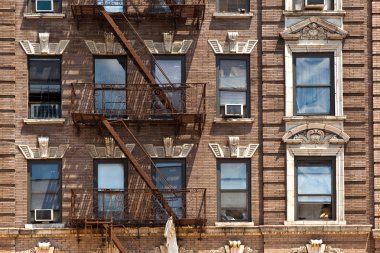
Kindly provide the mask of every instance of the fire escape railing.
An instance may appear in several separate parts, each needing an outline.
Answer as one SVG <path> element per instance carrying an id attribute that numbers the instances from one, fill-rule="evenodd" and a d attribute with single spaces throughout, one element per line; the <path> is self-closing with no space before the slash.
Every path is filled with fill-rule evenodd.
<path id="1" fill-rule="evenodd" d="M 155 194 L 149 189 L 132 189 L 109 190 L 93 189 L 76 189 L 71 191 L 71 198 L 70 221 L 73 225 L 82 225 L 105 221 L 109 221 L 113 224 L 140 226 L 162 226 L 167 220 L 169 216 L 161 204 L 162 200 L 157 199 L 159 195 Z M 180 225 L 204 225 L 206 218 L 206 188 L 188 188 L 186 189 L 175 189 L 171 190 L 165 189 L 159 189 L 160 194 L 171 207 L 177 216 L 176 223 Z"/>

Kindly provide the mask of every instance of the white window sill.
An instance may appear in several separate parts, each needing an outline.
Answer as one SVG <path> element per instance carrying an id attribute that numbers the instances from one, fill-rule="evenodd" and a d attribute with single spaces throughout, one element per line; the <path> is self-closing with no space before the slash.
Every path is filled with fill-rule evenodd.
<path id="1" fill-rule="evenodd" d="M 244 13 L 244 14 L 229 12 L 214 12 L 213 15 L 214 18 L 226 19 L 243 18 L 252 18 L 253 16 L 253 14 L 251 13 Z"/>
<path id="2" fill-rule="evenodd" d="M 346 225 L 346 221 L 328 220 L 325 221 L 321 220 L 300 220 L 296 221 L 284 221 L 284 225 L 288 226 L 291 225 Z"/>
<path id="3" fill-rule="evenodd" d="M 321 10 L 285 10 L 287 11 L 283 11 L 284 16 L 289 17 L 309 16 L 343 16 L 347 13 L 344 11 L 333 11 L 329 10 L 325 11 Z"/>
<path id="4" fill-rule="evenodd" d="M 218 227 L 254 227 L 254 222 L 215 222 L 215 226 Z"/>
<path id="5" fill-rule="evenodd" d="M 65 119 L 63 118 L 57 118 L 53 119 L 23 119 L 24 124 L 29 125 L 63 125 L 65 123 Z"/>
<path id="6" fill-rule="evenodd" d="M 65 18 L 65 14 L 61 13 L 24 13 L 24 15 L 23 15 L 25 19 L 61 19 Z"/>
<path id="7" fill-rule="evenodd" d="M 335 121 L 344 121 L 346 118 L 346 116 L 284 116 L 283 119 L 286 122 L 303 122 L 305 121 L 310 122 L 314 122 Z"/>
<path id="8" fill-rule="evenodd" d="M 213 121 L 214 123 L 227 124 L 235 124 L 235 123 L 239 124 L 246 123 L 250 124 L 254 122 L 254 118 L 225 118 L 215 117 Z"/>
<path id="9" fill-rule="evenodd" d="M 35 224 L 25 224 L 25 229 L 50 229 L 63 228 L 66 226 L 62 223 L 37 223 Z"/>

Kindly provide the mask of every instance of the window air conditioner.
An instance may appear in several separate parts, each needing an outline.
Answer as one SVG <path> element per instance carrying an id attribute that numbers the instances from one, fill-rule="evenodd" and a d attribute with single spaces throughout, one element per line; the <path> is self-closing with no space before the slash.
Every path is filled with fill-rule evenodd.
<path id="1" fill-rule="evenodd" d="M 36 12 L 53 12 L 53 0 L 36 0 L 35 5 L 36 3 Z"/>
<path id="2" fill-rule="evenodd" d="M 227 117 L 243 117 L 243 104 L 225 104 L 225 111 L 224 116 Z"/>
<path id="3" fill-rule="evenodd" d="M 53 209 L 36 209 L 34 210 L 35 214 L 35 221 L 38 222 L 46 222 L 53 221 Z"/>
<path id="4" fill-rule="evenodd" d="M 318 9 L 322 10 L 325 6 L 325 0 L 305 0 L 305 9 Z"/>

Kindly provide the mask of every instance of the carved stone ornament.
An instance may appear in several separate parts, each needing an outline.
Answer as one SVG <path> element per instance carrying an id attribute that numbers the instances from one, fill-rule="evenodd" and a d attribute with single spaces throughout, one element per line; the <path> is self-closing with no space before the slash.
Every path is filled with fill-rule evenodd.
<path id="1" fill-rule="evenodd" d="M 96 251 L 90 253 L 120 253 L 119 249 L 112 243 L 108 243 L 102 247 L 97 249 Z"/>
<path id="2" fill-rule="evenodd" d="M 193 42 L 193 40 L 189 40 L 173 41 L 173 34 L 171 33 L 163 33 L 163 42 L 161 42 L 150 40 L 144 40 L 144 42 L 147 47 L 152 54 L 186 54 L 190 48 Z"/>
<path id="3" fill-rule="evenodd" d="M 35 43 L 31 42 L 28 40 L 21 40 L 20 43 L 21 46 L 27 55 L 62 55 L 66 48 L 69 43 L 69 40 L 61 40 L 57 43 L 50 43 L 49 40 L 50 34 L 48 33 L 39 33 L 39 43 Z"/>
<path id="4" fill-rule="evenodd" d="M 238 33 L 236 32 L 232 32 L 234 33 L 228 33 L 227 40 L 228 41 L 221 41 L 217 39 L 212 39 L 208 40 L 208 42 L 215 54 L 250 54 L 256 45 L 258 41 L 257 40 L 237 41 Z"/>
<path id="5" fill-rule="evenodd" d="M 310 240 L 309 243 L 304 246 L 302 246 L 298 248 L 292 248 L 290 251 L 290 253 L 342 253 L 344 252 L 340 250 L 342 249 L 334 248 L 332 248 L 331 246 L 327 246 L 327 245 L 322 243 L 324 242 L 320 239 L 316 239 L 314 240 Z"/>
<path id="6" fill-rule="evenodd" d="M 39 147 L 37 148 L 30 148 L 29 145 L 18 145 L 19 148 L 22 153 L 26 159 L 61 159 L 69 148 L 69 144 L 61 144 L 57 147 L 49 147 L 49 137 L 38 137 L 38 141 Z"/>
<path id="7" fill-rule="evenodd" d="M 258 250 L 254 250 L 241 244 L 241 241 L 229 241 L 229 244 L 216 250 L 204 251 L 201 252 L 204 253 L 209 252 L 212 253 L 258 253 Z"/>
<path id="8" fill-rule="evenodd" d="M 19 252 L 22 253 L 65 253 L 65 251 L 60 250 L 54 247 L 52 247 L 50 242 L 39 242 L 37 246 L 27 250 Z"/>
<path id="9" fill-rule="evenodd" d="M 296 127 L 288 131 L 282 138 L 285 143 L 297 145 L 298 144 L 344 144 L 348 142 L 349 138 L 347 134 L 343 132 L 343 130 L 333 126 L 327 124 L 315 123 L 311 123 L 309 124 L 304 124 Z"/>
<path id="10" fill-rule="evenodd" d="M 214 154 L 216 158 L 251 158 L 257 149 L 259 145 L 260 144 L 249 144 L 246 146 L 240 146 L 239 143 L 239 137 L 235 136 L 229 136 L 228 146 L 223 146 L 217 143 L 209 143 L 209 146 Z"/>
<path id="11" fill-rule="evenodd" d="M 115 41 L 115 37 L 113 33 L 111 32 L 104 32 L 104 42 L 96 42 L 92 40 L 85 40 L 85 43 L 88 48 L 93 55 L 124 55 L 127 53 L 126 52 L 119 42 Z"/>
<path id="12" fill-rule="evenodd" d="M 292 26 L 288 27 L 285 31 L 280 34 L 286 40 L 301 40 L 299 39 L 306 40 L 340 40 L 344 39 L 347 35 L 347 31 L 346 31 L 335 25 L 325 20 L 318 17 L 311 17 L 304 20 Z"/>
<path id="13" fill-rule="evenodd" d="M 97 158 L 125 158 L 125 155 L 115 143 L 114 139 L 111 137 L 105 137 L 104 140 L 104 146 L 96 146 L 92 144 L 87 144 L 86 147 L 90 154 L 92 158 L 96 159 Z M 135 146 L 135 144 L 126 144 L 126 146 L 130 152 L 132 152 Z"/>
<path id="14" fill-rule="evenodd" d="M 168 253 L 168 250 L 166 246 L 162 245 L 159 246 L 161 247 L 156 247 L 153 249 L 145 252 L 148 253 Z M 179 249 L 179 253 L 197 253 L 197 251 L 191 250 L 186 250 L 185 248 L 181 247 Z M 128 251 L 128 253 L 140 253 L 140 251 Z"/>
<path id="15" fill-rule="evenodd" d="M 144 147 L 147 152 L 151 158 L 186 158 L 190 153 L 194 145 L 195 144 L 187 144 L 187 143 L 180 145 L 174 145 L 174 138 L 172 137 L 164 137 L 163 140 L 163 146 L 156 146 L 152 144 L 145 144 Z"/>

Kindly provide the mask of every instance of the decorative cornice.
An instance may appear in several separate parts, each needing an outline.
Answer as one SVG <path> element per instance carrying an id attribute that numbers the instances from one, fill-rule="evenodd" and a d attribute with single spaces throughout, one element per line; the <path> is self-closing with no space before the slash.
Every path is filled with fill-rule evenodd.
<path id="1" fill-rule="evenodd" d="M 221 146 L 220 144 L 216 143 L 209 143 L 209 146 L 214 154 L 215 158 L 251 158 L 257 149 L 259 145 L 260 144 L 249 144 L 246 146 L 240 146 L 239 143 L 239 137 L 235 136 L 229 136 L 228 146 Z"/>
<path id="2" fill-rule="evenodd" d="M 125 155 L 115 143 L 114 139 L 111 137 L 105 137 L 104 140 L 105 145 L 103 146 L 96 146 L 92 144 L 87 144 L 86 147 L 89 152 L 89 153 L 93 159 L 108 158 L 125 158 Z M 132 152 L 135 146 L 135 144 L 126 144 L 126 146 L 130 152 Z"/>
<path id="3" fill-rule="evenodd" d="M 28 40 L 21 40 L 20 43 L 23 49 L 27 55 L 62 55 L 70 41 L 68 40 L 60 40 L 59 43 L 49 43 L 49 33 L 39 33 L 39 43 L 35 43 L 31 42 Z"/>
<path id="4" fill-rule="evenodd" d="M 233 41 L 233 42 L 229 40 L 230 41 L 220 41 L 216 39 L 212 39 L 208 40 L 208 42 L 215 54 L 250 54 L 256 45 L 258 41 L 256 40 L 248 40 L 244 42 Z M 231 48 L 231 42 L 234 44 Z"/>
<path id="5" fill-rule="evenodd" d="M 115 42 L 115 37 L 112 32 L 104 32 L 104 42 L 96 42 L 92 40 L 85 40 L 85 43 L 89 50 L 93 55 L 125 55 L 126 51 L 124 49 L 121 45 L 121 44 L 116 41 Z"/>
<path id="6" fill-rule="evenodd" d="M 144 42 L 147 47 L 152 54 L 186 54 L 190 48 L 193 42 L 193 40 L 186 40 L 169 42 L 169 38 L 165 38 L 163 42 L 156 42 L 152 40 L 144 40 Z"/>
<path id="7" fill-rule="evenodd" d="M 302 21 L 288 28 L 280 34 L 283 39 L 288 40 L 301 40 L 299 39 L 308 40 L 342 40 L 346 37 L 348 33 L 344 30 L 337 26 L 321 18 L 313 16 Z"/>
<path id="8" fill-rule="evenodd" d="M 311 123 L 307 124 L 304 124 L 293 128 L 286 133 L 282 138 L 285 143 L 292 144 L 344 144 L 348 142 L 350 138 L 343 130 L 334 126 L 328 124 L 316 123 Z"/>
<path id="9" fill-rule="evenodd" d="M 190 144 L 186 143 L 181 145 L 174 146 L 174 141 L 173 137 L 164 137 L 163 140 L 163 146 L 156 146 L 152 144 L 145 144 L 144 147 L 147 152 L 151 158 L 186 158 L 190 153 L 194 145 L 195 144 Z"/>
<path id="10" fill-rule="evenodd" d="M 323 241 L 320 239 L 316 239 L 314 240 L 310 240 L 309 243 L 304 246 L 301 246 L 297 248 L 293 248 L 288 252 L 293 253 L 343 253 L 343 251 L 341 249 L 337 248 L 333 248 L 329 245 L 323 244 Z"/>
<path id="11" fill-rule="evenodd" d="M 26 159 L 62 159 L 69 147 L 69 144 L 61 144 L 57 147 L 49 147 L 49 137 L 38 137 L 39 148 L 30 148 L 29 145 L 18 145 L 19 148 L 22 153 Z"/>

